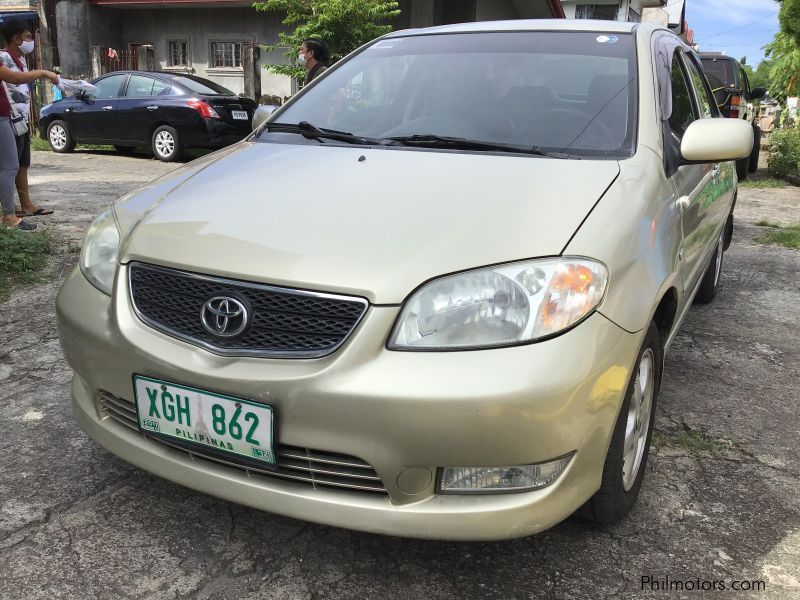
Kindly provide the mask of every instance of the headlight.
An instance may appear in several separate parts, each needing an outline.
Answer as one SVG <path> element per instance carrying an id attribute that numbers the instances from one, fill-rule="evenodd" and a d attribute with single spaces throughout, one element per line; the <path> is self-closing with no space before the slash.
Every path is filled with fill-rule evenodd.
<path id="1" fill-rule="evenodd" d="M 106 294 L 111 295 L 116 268 L 120 238 L 112 208 L 100 215 L 92 224 L 87 233 L 81 253 L 80 266 L 82 273 L 91 284 Z"/>
<path id="2" fill-rule="evenodd" d="M 529 261 L 471 271 L 434 280 L 421 288 L 406 302 L 390 338 L 389 348 L 395 350 L 456 350 L 515 345 L 551 336 L 572 326 L 590 314 L 603 298 L 608 282 L 608 270 L 602 263 L 586 258 L 564 257 Z"/>

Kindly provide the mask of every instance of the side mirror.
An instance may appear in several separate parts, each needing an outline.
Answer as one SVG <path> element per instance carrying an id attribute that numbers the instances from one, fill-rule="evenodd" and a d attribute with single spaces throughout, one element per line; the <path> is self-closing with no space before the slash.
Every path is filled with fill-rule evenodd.
<path id="1" fill-rule="evenodd" d="M 698 119 L 690 124 L 684 134 L 681 144 L 681 153 L 682 163 L 705 163 L 738 160 L 751 155 L 754 142 L 754 130 L 750 123 L 739 119 L 717 118 Z"/>
<path id="2" fill-rule="evenodd" d="M 83 90 L 79 90 L 74 94 L 74 98 L 79 99 L 77 100 L 85 101 L 87 96 L 85 91 Z"/>
<path id="3" fill-rule="evenodd" d="M 758 100 L 765 98 L 767 91 L 765 88 L 761 87 L 752 88 L 749 100 L 753 101 Z"/>
<path id="4" fill-rule="evenodd" d="M 254 130 L 258 128 L 262 123 L 266 121 L 269 117 L 278 107 L 271 105 L 259 105 L 256 109 L 253 116 L 252 121 L 252 129 Z"/>

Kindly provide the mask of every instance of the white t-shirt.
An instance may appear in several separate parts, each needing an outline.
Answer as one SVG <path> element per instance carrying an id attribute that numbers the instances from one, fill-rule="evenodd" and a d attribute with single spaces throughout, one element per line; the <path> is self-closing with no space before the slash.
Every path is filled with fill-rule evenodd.
<path id="1" fill-rule="evenodd" d="M 8 82 L 4 82 L 7 88 L 17 111 L 24 116 L 26 121 L 29 121 L 30 99 L 30 88 L 29 84 L 21 84 L 15 85 Z M 19 72 L 20 70 L 13 58 L 7 51 L 0 51 L 0 59 L 3 65 L 12 70 Z M 29 71 L 24 56 L 17 59 L 23 66 L 23 71 Z"/>

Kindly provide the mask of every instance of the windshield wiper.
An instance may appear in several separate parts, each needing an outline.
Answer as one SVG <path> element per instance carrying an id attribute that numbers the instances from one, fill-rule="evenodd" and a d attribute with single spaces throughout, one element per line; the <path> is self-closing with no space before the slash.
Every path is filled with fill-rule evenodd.
<path id="1" fill-rule="evenodd" d="M 266 130 L 276 132 L 293 133 L 297 133 L 308 139 L 329 139 L 357 145 L 397 145 L 397 143 L 383 138 L 374 138 L 366 136 L 360 136 L 347 132 L 320 128 L 307 121 L 302 121 L 296 124 L 280 123 L 270 123 L 266 125 Z"/>
<path id="2" fill-rule="evenodd" d="M 471 139 L 467 138 L 442 136 L 433 134 L 416 134 L 407 136 L 397 136 L 386 138 L 407 146 L 412 146 L 436 148 L 446 148 L 470 150 L 480 150 L 519 153 L 556 158 L 572 158 L 571 155 L 555 152 L 544 151 L 535 146 L 523 146 Z"/>

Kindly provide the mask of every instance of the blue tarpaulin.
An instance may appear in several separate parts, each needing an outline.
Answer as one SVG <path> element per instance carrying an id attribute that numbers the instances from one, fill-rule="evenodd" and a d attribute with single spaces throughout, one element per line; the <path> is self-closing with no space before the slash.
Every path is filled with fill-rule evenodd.
<path id="1" fill-rule="evenodd" d="M 6 23 L 17 20 L 34 21 L 38 20 L 38 16 L 37 12 L 33 11 L 22 11 L 18 12 L 0 12 L 0 23 Z"/>

